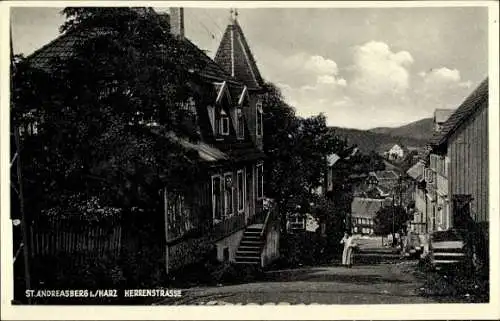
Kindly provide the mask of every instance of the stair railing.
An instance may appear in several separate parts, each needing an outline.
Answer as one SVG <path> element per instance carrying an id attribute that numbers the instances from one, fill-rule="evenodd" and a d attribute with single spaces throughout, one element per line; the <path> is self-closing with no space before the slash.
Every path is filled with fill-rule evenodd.
<path id="1" fill-rule="evenodd" d="M 277 208 L 276 204 L 273 204 L 270 208 L 266 210 L 267 214 L 266 212 L 265 219 L 263 224 L 263 228 L 260 235 L 261 239 L 265 238 L 266 235 L 272 225 L 271 223 L 273 222 L 276 217 L 277 209 Z"/>

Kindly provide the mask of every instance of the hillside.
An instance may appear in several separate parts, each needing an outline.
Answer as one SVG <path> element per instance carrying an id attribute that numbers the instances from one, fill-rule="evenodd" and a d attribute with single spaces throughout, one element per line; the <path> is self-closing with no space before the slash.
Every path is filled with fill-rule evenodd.
<path id="1" fill-rule="evenodd" d="M 405 137 L 409 137 L 414 138 L 420 140 L 429 140 L 433 133 L 433 118 L 426 118 L 418 121 L 414 122 L 398 127 L 379 127 L 368 130 L 373 133 L 389 135 L 390 136 Z"/>
<path id="2" fill-rule="evenodd" d="M 406 146 L 417 147 L 424 147 L 427 141 L 423 139 L 416 139 L 409 137 L 402 137 L 392 136 L 388 134 L 380 133 L 369 131 L 337 127 L 330 127 L 338 136 L 347 139 L 349 145 L 357 145 L 361 152 L 368 153 L 372 151 L 381 152 L 386 150 L 396 144 L 402 144 Z"/>

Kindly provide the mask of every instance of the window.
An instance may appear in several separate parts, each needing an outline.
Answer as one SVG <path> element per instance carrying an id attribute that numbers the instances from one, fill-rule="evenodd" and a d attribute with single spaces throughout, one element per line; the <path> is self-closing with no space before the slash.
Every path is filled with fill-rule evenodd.
<path id="1" fill-rule="evenodd" d="M 234 195 L 233 190 L 234 192 L 233 183 L 233 174 L 231 173 L 227 173 L 225 174 L 224 175 L 224 215 L 227 217 L 232 215 L 233 213 L 233 201 Z"/>
<path id="2" fill-rule="evenodd" d="M 212 205 L 213 215 L 214 221 L 221 221 L 222 219 L 222 198 L 221 200 L 222 182 L 220 175 L 216 175 L 212 177 Z"/>
<path id="3" fill-rule="evenodd" d="M 183 118 L 189 119 L 189 120 L 193 122 L 193 124 L 196 124 L 197 120 L 196 104 L 194 98 L 190 97 L 185 101 L 177 104 L 180 111 L 181 111 Z"/>
<path id="4" fill-rule="evenodd" d="M 263 192 L 263 164 L 259 164 L 258 163 L 256 172 L 257 180 L 257 198 L 259 198 L 259 199 L 264 197 Z"/>
<path id="5" fill-rule="evenodd" d="M 182 192 L 171 192 L 166 195 L 167 208 L 168 238 L 170 239 L 174 239 L 181 236 L 190 230 L 194 228 L 194 223 L 190 214 L 190 208 L 187 203 L 184 196 Z"/>
<path id="6" fill-rule="evenodd" d="M 237 128 L 237 138 L 239 139 L 243 139 L 244 137 L 244 123 L 243 112 L 241 108 L 238 108 L 236 112 Z"/>
<path id="7" fill-rule="evenodd" d="M 221 110 L 220 117 L 220 134 L 223 135 L 229 135 L 229 118 L 227 114 L 224 110 Z"/>
<path id="8" fill-rule="evenodd" d="M 256 131 L 257 136 L 262 136 L 263 134 L 263 114 L 262 103 L 259 99 L 256 104 L 257 115 L 256 120 Z"/>
<path id="9" fill-rule="evenodd" d="M 216 122 L 215 111 L 215 107 L 213 106 L 208 106 L 208 112 L 209 118 L 212 128 L 214 134 L 218 133 L 217 132 Z"/>
<path id="10" fill-rule="evenodd" d="M 245 204 L 246 194 L 245 188 L 246 184 L 245 183 L 245 179 L 244 170 L 238 170 L 237 173 L 237 192 L 238 212 L 243 212 L 245 208 Z"/>

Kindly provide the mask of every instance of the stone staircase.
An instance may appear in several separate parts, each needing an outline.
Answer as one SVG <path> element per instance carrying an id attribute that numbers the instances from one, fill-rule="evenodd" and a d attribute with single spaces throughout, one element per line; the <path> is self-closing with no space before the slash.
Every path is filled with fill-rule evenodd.
<path id="1" fill-rule="evenodd" d="M 264 224 L 252 224 L 246 228 L 238 248 L 236 252 L 235 259 L 235 264 L 242 264 L 261 265 L 261 256 L 262 250 L 264 246 L 264 242 L 261 238 L 261 233 L 264 227 Z"/>
<path id="2" fill-rule="evenodd" d="M 363 265 L 366 264 L 370 265 L 371 264 L 392 263 L 401 261 L 401 257 L 398 249 L 392 248 L 361 248 L 354 254 L 354 265 L 359 264 Z"/>

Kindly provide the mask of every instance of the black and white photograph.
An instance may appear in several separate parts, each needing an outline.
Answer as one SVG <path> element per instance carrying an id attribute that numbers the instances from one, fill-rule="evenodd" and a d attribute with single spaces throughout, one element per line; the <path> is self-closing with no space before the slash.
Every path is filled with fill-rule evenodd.
<path id="1" fill-rule="evenodd" d="M 397 1 L 384 5 L 307 6 L 305 2 L 278 4 L 225 2 L 216 6 L 161 2 L 81 6 L 78 1 L 46 5 L 34 2 L 6 6 L 9 31 L 1 46 L 9 47 L 10 85 L 2 131 L 10 122 L 10 144 L 2 145 L 10 177 L 2 177 L 2 209 L 2 230 L 9 229 L 9 239 L 1 245 L 9 254 L 9 290 L 11 297 L 1 299 L 12 307 L 34 306 L 151 306 L 151 310 L 166 306 L 275 306 L 340 306 L 349 310 L 361 305 L 409 305 L 406 314 L 424 304 L 492 305 L 492 293 L 498 294 L 498 272 L 492 269 L 489 253 L 499 253 L 489 234 L 498 239 L 498 162 L 498 118 L 498 97 L 491 99 L 492 87 L 498 88 L 498 70 L 492 72 L 491 35 L 498 35 L 498 2 L 449 6 L 403 5 Z"/>

